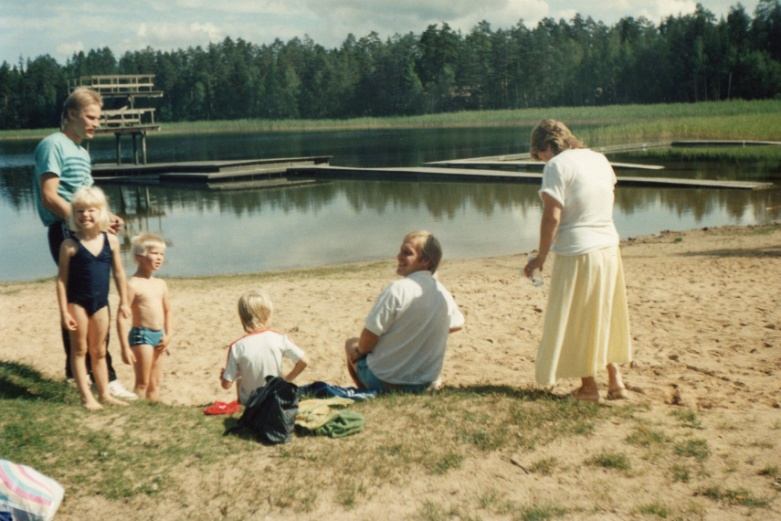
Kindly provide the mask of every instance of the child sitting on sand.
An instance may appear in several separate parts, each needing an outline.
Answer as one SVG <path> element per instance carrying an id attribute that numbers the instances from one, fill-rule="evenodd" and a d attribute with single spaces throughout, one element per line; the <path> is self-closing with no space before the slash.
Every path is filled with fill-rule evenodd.
<path id="1" fill-rule="evenodd" d="M 151 401 L 158 401 L 161 380 L 162 364 L 162 356 L 167 350 L 172 336 L 171 310 L 167 285 L 165 281 L 153 276 L 162 266 L 165 256 L 166 244 L 162 237 L 149 233 L 144 233 L 132 238 L 132 248 L 138 271 L 128 280 L 128 292 L 132 315 L 132 327 L 128 333 L 127 321 L 118 319 L 118 331 L 122 347 L 122 356 L 124 363 L 133 363 L 135 375 L 135 393 Z"/>
<path id="2" fill-rule="evenodd" d="M 111 396 L 108 389 L 108 371 L 106 361 L 106 341 L 110 319 L 108 310 L 109 278 L 113 267 L 113 277 L 120 297 L 119 316 L 129 317 L 126 280 L 120 256 L 119 242 L 115 235 L 106 233 L 110 225 L 107 199 L 98 187 L 86 187 L 78 190 L 71 201 L 71 212 L 68 219 L 69 228 L 75 232 L 73 237 L 63 240 L 59 253 L 59 272 L 56 284 L 58 301 L 63 328 L 68 330 L 72 352 L 71 362 L 73 375 L 84 407 L 92 411 L 103 408 L 90 392 L 86 364 L 86 354 L 90 355 L 92 371 L 100 402 L 118 405 L 128 404 Z"/>
<path id="3" fill-rule="evenodd" d="M 221 385 L 227 391 L 238 378 L 238 399 L 240 403 L 246 404 L 252 392 L 257 388 L 265 385 L 267 376 L 281 376 L 283 356 L 294 361 L 294 366 L 283 379 L 291 382 L 309 365 L 304 352 L 286 336 L 268 329 L 273 309 L 271 300 L 265 292 L 252 290 L 241 296 L 238 303 L 238 313 L 246 335 L 229 345 L 226 365 L 220 372 Z"/>

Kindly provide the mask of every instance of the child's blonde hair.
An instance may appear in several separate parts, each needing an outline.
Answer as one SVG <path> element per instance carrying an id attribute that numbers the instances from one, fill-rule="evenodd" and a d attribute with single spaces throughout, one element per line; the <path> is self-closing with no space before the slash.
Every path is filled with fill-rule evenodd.
<path id="1" fill-rule="evenodd" d="M 165 251 L 166 247 L 165 240 L 159 235 L 152 233 L 145 232 L 134 236 L 131 240 L 133 256 L 143 256 L 153 247 L 157 247 Z"/>
<path id="2" fill-rule="evenodd" d="M 416 240 L 416 245 L 424 260 L 429 261 L 429 271 L 434 275 L 442 258 L 442 251 L 440 243 L 436 237 L 431 233 L 425 230 L 419 230 L 408 233 L 404 238 L 404 242 Z"/>
<path id="3" fill-rule="evenodd" d="M 273 310 L 272 302 L 269 296 L 265 291 L 259 290 L 252 290 L 243 294 L 238 301 L 238 312 L 244 329 L 248 332 L 260 328 L 267 327 L 270 321 Z"/>
<path id="4" fill-rule="evenodd" d="M 79 209 L 94 207 L 98 210 L 98 215 L 96 219 L 96 223 L 101 231 L 105 231 L 109 228 L 110 222 L 110 217 L 107 198 L 102 190 L 94 185 L 90 187 L 83 187 L 76 191 L 71 201 L 71 211 L 68 217 L 68 227 L 73 231 L 79 231 L 79 228 L 76 216 L 76 210 Z"/>

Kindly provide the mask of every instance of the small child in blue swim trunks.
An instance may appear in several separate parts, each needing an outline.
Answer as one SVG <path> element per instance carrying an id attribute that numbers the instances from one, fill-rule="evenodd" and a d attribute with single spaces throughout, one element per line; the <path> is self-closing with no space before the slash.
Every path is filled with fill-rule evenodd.
<path id="1" fill-rule="evenodd" d="M 133 363 L 135 375 L 135 393 L 151 401 L 158 401 L 161 381 L 163 353 L 167 354 L 172 332 L 171 323 L 171 313 L 168 289 L 164 281 L 153 276 L 162 266 L 165 256 L 166 244 L 162 237 L 149 233 L 144 233 L 132 238 L 132 248 L 138 271 L 128 280 L 128 294 L 132 315 L 132 327 L 128 333 L 126 321 L 118 320 L 119 335 L 122 343 L 122 356 L 124 363 Z"/>

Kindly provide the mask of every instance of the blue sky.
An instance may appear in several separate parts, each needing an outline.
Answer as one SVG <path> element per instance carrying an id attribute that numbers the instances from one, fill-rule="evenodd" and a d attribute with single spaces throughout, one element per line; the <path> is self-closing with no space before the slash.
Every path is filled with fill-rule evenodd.
<path id="1" fill-rule="evenodd" d="M 521 19 L 530 27 L 544 17 L 570 18 L 577 12 L 611 24 L 624 16 L 645 17 L 656 23 L 665 16 L 692 13 L 696 5 L 696 0 L 612 0 L 606 1 L 566 0 L 157 0 L 95 0 L 91 1 L 15 0 L 0 0 L 0 60 L 15 64 L 21 55 L 26 59 L 49 53 L 61 64 L 76 51 L 109 46 L 118 58 L 126 51 L 151 47 L 161 51 L 218 42 L 228 36 L 260 44 L 307 35 L 316 42 L 330 48 L 339 46 L 349 32 L 359 37 L 375 30 L 383 38 L 396 33 L 421 33 L 429 24 L 447 22 L 454 28 L 467 33 L 478 21 L 487 20 L 493 28 L 511 27 Z M 725 16 L 737 0 L 706 0 L 701 3 L 717 16 Z M 758 0 L 747 0 L 742 2 L 749 14 L 753 15 Z"/>

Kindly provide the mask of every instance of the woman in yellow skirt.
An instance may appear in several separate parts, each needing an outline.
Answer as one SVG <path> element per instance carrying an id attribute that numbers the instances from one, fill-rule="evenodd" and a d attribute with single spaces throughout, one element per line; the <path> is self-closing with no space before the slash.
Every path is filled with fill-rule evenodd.
<path id="1" fill-rule="evenodd" d="M 563 123 L 555 120 L 542 120 L 531 133 L 531 156 L 546 163 L 540 193 L 543 204 L 538 255 L 527 263 L 523 271 L 529 278 L 536 269 L 541 270 L 550 251 L 556 253 L 551 280 L 549 299 L 544 318 L 544 329 L 536 361 L 536 380 L 539 385 L 554 385 L 559 378 L 581 378 L 581 386 L 571 394 L 575 399 L 598 402 L 601 398 L 595 377 L 602 366 L 608 371 L 607 399 L 621 399 L 627 396 L 618 364 L 631 361 L 632 352 L 624 276 L 619 247 L 619 238 L 612 217 L 616 176 L 605 156 L 586 148 Z"/>

